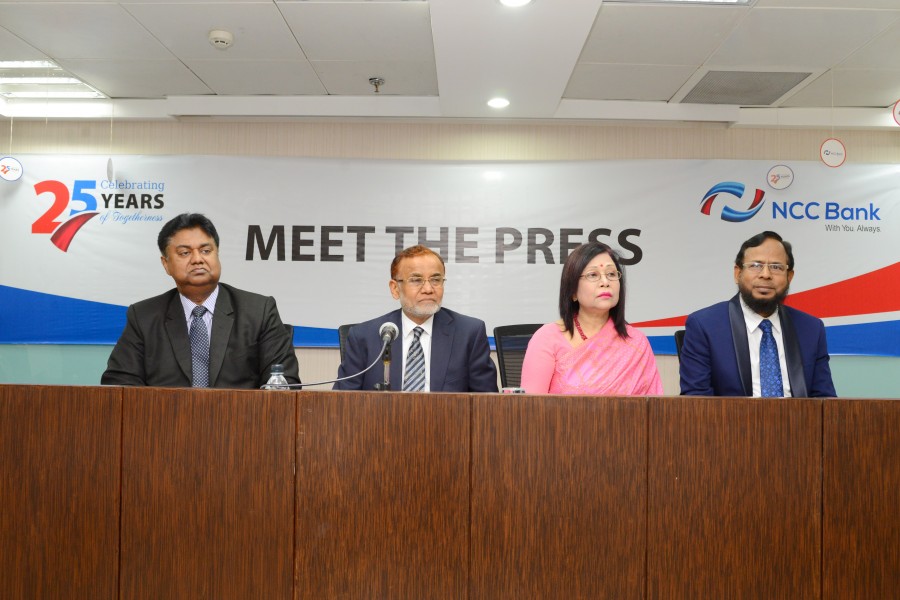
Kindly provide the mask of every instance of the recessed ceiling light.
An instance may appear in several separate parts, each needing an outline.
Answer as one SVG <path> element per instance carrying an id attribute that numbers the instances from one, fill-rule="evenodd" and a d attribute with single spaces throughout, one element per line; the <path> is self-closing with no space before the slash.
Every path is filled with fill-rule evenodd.
<path id="1" fill-rule="evenodd" d="M 15 98 L 26 99 L 92 98 L 106 98 L 103 94 L 65 71 L 53 62 L 40 60 L 42 61 L 0 61 L 0 97 L 11 99 Z"/>
<path id="2" fill-rule="evenodd" d="M 513 8 L 525 6 L 533 0 L 499 0 L 502 5 Z"/>
<path id="3" fill-rule="evenodd" d="M 506 98 L 497 97 L 493 98 L 487 102 L 488 106 L 493 108 L 500 109 L 508 107 L 510 103 Z"/>

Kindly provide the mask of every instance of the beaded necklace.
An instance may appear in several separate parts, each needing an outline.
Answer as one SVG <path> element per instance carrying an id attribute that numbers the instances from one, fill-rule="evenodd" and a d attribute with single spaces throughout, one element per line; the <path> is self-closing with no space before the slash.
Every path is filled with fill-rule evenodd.
<path id="1" fill-rule="evenodd" d="M 583 341 L 585 341 L 589 338 L 585 335 L 580 325 L 577 314 L 576 313 L 573 317 L 574 324 L 579 334 Z"/>

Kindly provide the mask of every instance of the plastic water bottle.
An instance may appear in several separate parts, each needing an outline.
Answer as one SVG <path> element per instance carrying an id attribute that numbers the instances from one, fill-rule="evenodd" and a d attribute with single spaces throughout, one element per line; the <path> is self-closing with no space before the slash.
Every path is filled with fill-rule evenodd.
<path id="1" fill-rule="evenodd" d="M 273 364 L 271 370 L 271 375 L 263 389 L 270 390 L 289 390 L 290 388 L 284 374 L 284 366 L 281 364 Z"/>

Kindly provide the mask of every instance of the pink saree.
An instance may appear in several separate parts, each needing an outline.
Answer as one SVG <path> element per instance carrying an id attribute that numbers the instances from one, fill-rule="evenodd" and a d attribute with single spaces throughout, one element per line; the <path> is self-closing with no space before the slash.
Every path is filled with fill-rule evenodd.
<path id="1" fill-rule="evenodd" d="M 645 334 L 631 327 L 627 327 L 629 336 L 626 340 L 618 336 L 611 319 L 600 331 L 577 348 L 573 348 L 556 323 L 547 324 L 535 333 L 528 346 L 522 369 L 522 385 L 528 393 L 544 393 L 568 395 L 659 395 L 664 392 L 651 348 Z"/>

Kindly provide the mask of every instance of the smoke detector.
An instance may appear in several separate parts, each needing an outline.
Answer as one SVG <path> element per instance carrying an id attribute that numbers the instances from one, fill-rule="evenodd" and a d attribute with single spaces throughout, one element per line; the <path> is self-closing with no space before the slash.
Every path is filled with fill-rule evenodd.
<path id="1" fill-rule="evenodd" d="M 211 45 L 220 50 L 224 50 L 228 48 L 233 44 L 234 38 L 233 34 L 226 30 L 213 30 L 209 32 L 208 38 Z"/>

